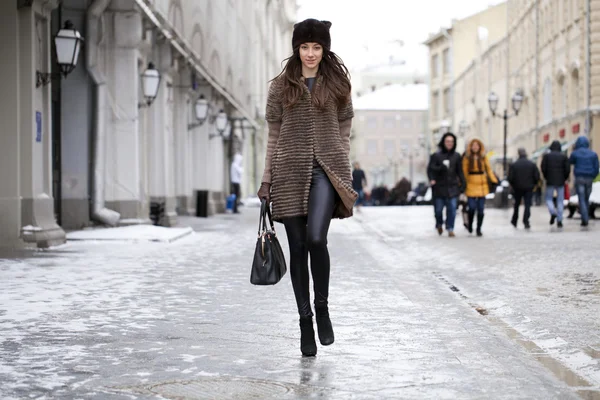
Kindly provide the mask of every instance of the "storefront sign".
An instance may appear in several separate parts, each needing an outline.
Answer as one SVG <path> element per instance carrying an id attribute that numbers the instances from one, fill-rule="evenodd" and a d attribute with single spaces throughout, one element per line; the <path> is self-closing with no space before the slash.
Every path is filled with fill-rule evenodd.
<path id="1" fill-rule="evenodd" d="M 37 111 L 36 112 L 36 142 L 41 142 L 42 140 L 42 116 L 41 112 Z"/>

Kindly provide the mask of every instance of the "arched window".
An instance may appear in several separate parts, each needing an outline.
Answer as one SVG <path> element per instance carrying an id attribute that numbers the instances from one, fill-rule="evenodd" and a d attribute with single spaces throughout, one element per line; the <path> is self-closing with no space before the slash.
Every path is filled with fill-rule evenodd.
<path id="1" fill-rule="evenodd" d="M 552 101 L 552 82 L 548 77 L 545 81 L 543 89 L 543 122 L 546 123 L 551 121 L 553 116 Z"/>

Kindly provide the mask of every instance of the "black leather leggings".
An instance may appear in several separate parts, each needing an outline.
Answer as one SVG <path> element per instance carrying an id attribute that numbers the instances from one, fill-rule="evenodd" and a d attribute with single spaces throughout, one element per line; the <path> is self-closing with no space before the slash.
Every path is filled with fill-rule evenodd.
<path id="1" fill-rule="evenodd" d="M 327 236 L 336 200 L 337 194 L 326 174 L 319 165 L 315 164 L 313 168 L 309 199 L 307 216 L 287 218 L 283 220 L 286 229 L 290 250 L 290 274 L 300 317 L 313 316 L 310 304 L 308 261 L 308 255 L 310 252 L 311 267 L 315 296 L 315 307 L 326 307 L 328 298 L 330 267 L 330 260 L 327 245 Z"/>

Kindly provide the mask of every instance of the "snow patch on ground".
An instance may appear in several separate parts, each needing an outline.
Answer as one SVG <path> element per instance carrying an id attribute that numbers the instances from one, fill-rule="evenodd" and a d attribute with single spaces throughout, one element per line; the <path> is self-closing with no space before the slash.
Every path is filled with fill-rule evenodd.
<path id="1" fill-rule="evenodd" d="M 94 240 L 99 241 L 103 240 L 126 241 L 141 241 L 164 242 L 170 242 L 194 233 L 191 227 L 182 228 L 171 228 L 149 225 L 132 225 L 121 227 L 111 228 L 89 229 L 71 232 L 67 233 L 67 240 Z"/>

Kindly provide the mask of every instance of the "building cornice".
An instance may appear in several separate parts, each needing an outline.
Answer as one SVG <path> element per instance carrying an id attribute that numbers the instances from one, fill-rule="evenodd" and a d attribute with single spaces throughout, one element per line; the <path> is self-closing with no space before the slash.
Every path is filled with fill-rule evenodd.
<path id="1" fill-rule="evenodd" d="M 442 28 L 439 33 L 434 34 L 427 39 L 427 40 L 422 43 L 425 45 L 430 46 L 435 42 L 439 40 L 439 39 L 446 38 L 446 34 L 447 34 L 451 35 L 452 31 L 452 28 Z"/>

